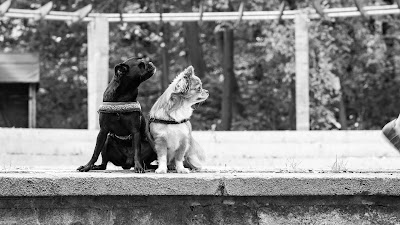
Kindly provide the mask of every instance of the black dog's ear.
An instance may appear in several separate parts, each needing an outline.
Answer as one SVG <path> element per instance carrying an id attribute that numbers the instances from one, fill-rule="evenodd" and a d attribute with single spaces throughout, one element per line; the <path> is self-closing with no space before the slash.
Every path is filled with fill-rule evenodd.
<path id="1" fill-rule="evenodd" d="M 115 74 L 118 78 L 119 77 L 126 75 L 129 71 L 129 66 L 123 63 L 121 63 L 115 66 Z"/>

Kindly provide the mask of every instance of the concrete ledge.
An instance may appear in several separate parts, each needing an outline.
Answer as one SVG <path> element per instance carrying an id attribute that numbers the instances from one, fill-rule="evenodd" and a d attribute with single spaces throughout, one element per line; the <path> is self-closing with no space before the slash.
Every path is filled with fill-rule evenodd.
<path id="1" fill-rule="evenodd" d="M 0 176 L 0 224 L 108 224 L 120 225 L 131 224 L 282 224 L 400 224 L 400 185 L 400 173 L 236 173 L 222 172 L 182 174 L 170 173 L 162 176 L 152 173 L 136 174 L 131 171 L 113 171 L 80 173 L 72 171 L 1 171 Z"/>
<path id="2" fill-rule="evenodd" d="M 31 197 L 44 196 L 293 196 L 374 195 L 400 196 L 400 173 L 201 173 L 183 174 L 169 173 L 165 175 L 160 175 L 152 173 L 136 174 L 131 171 L 115 171 L 82 173 L 71 171 L 2 171 L 0 175 L 0 197 L 16 197 L 27 196 Z"/>

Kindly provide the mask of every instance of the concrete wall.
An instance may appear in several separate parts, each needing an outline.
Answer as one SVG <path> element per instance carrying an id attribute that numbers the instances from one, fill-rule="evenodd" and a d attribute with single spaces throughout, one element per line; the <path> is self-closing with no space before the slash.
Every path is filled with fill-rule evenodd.
<path id="1" fill-rule="evenodd" d="M 209 165 L 220 163 L 230 163 L 235 166 L 260 164 L 265 165 L 290 157 L 302 160 L 303 164 L 313 169 L 315 165 L 304 159 L 311 159 L 315 162 L 334 159 L 339 164 L 338 155 L 347 160 L 353 157 L 371 166 L 381 161 L 383 168 L 388 168 L 392 171 L 365 173 L 356 172 L 340 173 L 319 172 L 293 173 L 265 172 L 263 169 L 249 170 L 254 172 L 232 172 L 242 170 L 219 167 L 198 173 L 184 174 L 169 173 L 164 175 L 157 175 L 151 171 L 144 174 L 136 174 L 131 171 L 115 170 L 83 173 L 75 172 L 75 168 L 85 163 L 92 154 L 97 132 L 85 130 L 31 129 L 0 129 L 0 224 L 264 224 L 400 224 L 400 179 L 398 154 L 382 137 L 380 131 L 318 131 L 238 132 L 195 132 L 194 136 L 206 150 L 209 160 Z M 54 170 L 29 170 L 14 165 L 22 166 L 27 165 Z M 393 163 L 388 165 L 388 159 Z"/>
<path id="2" fill-rule="evenodd" d="M 59 171 L 9 171 L 0 173 L 0 224 L 136 224 L 286 224 L 400 224 L 400 174 L 393 173 L 313 174 L 245 173 L 206 173 L 157 175 L 153 174 L 139 174 L 123 171 L 82 173 Z"/>
<path id="3" fill-rule="evenodd" d="M 342 196 L 316 197 L 235 197 L 185 196 L 129 196 L 71 197 L 56 197 L 0 198 L 0 224 L 45 224 L 52 225 L 57 224 L 76 225 L 85 224 L 106 225 L 147 224 L 151 225 L 158 224 L 173 225 L 186 224 L 236 224 L 240 225 L 249 224 L 268 224 L 275 225 L 280 224 L 284 225 L 295 224 L 326 224 L 339 225 L 362 224 L 400 224 L 400 198 L 396 197 Z"/>

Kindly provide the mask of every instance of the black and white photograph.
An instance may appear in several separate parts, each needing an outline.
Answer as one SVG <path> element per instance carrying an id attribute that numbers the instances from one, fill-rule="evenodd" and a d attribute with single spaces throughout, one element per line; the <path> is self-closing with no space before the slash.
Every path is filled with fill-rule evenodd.
<path id="1" fill-rule="evenodd" d="M 295 225 L 299 224 L 338 225 L 400 224 L 400 0 L 120 0 L 0 0 L 0 225 L 229 225 Z"/>

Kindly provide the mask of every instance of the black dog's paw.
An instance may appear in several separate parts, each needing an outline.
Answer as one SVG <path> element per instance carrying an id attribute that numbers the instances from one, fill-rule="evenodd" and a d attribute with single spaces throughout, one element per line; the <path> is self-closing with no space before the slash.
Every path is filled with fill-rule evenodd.
<path id="1" fill-rule="evenodd" d="M 139 164 L 141 163 L 135 163 L 134 170 L 136 173 L 145 173 L 145 171 L 141 165 Z"/>
<path id="2" fill-rule="evenodd" d="M 76 169 L 80 172 L 87 172 L 92 169 L 93 165 L 84 165 L 86 166 L 81 166 L 78 168 Z"/>

